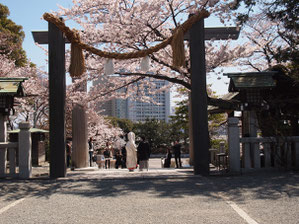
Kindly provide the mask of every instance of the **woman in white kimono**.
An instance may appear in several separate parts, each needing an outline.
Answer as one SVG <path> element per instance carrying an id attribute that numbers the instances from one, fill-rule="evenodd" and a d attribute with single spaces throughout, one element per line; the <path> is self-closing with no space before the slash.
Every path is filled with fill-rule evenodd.
<path id="1" fill-rule="evenodd" d="M 135 134 L 133 132 L 129 132 L 128 135 L 128 142 L 127 142 L 125 147 L 126 149 L 126 165 L 130 172 L 137 168 L 137 148 L 135 144 Z"/>

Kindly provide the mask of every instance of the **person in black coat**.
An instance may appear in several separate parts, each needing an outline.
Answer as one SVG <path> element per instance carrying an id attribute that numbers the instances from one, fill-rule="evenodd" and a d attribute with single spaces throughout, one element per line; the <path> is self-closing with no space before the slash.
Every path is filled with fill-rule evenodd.
<path id="1" fill-rule="evenodd" d="M 122 167 L 122 157 L 120 153 L 120 151 L 121 150 L 117 149 L 115 151 L 115 160 L 116 160 L 115 164 L 115 168 L 118 169 L 121 165 Z"/>
<path id="2" fill-rule="evenodd" d="M 164 168 L 169 168 L 171 164 L 171 160 L 172 156 L 171 151 L 168 147 L 167 149 L 166 158 L 165 157 L 164 164 Z"/>
<path id="3" fill-rule="evenodd" d="M 142 140 L 139 144 L 137 148 L 137 153 L 139 164 L 139 170 L 142 171 L 143 169 L 147 169 L 147 171 L 149 167 L 148 163 L 150 155 L 150 146 L 148 142 L 146 141 L 144 136 L 141 136 L 141 140 Z"/>
<path id="4" fill-rule="evenodd" d="M 180 168 L 182 167 L 181 158 L 181 143 L 180 145 L 179 140 L 176 140 L 174 143 L 173 148 L 173 152 L 175 157 L 176 167 L 176 168 Z"/>
<path id="5" fill-rule="evenodd" d="M 126 168 L 126 150 L 124 145 L 121 150 L 121 164 L 122 168 Z"/>

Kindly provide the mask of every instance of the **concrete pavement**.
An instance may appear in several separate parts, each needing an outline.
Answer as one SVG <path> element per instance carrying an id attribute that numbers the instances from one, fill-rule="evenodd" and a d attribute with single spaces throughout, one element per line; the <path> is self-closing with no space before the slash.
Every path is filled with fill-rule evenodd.
<path id="1" fill-rule="evenodd" d="M 69 171 L 67 177 L 56 179 L 47 179 L 40 173 L 40 177 L 30 180 L 0 180 L 0 223 L 6 224 L 15 223 L 122 223 L 169 223 L 173 224 L 194 223 L 299 223 L 299 173 L 268 171 L 237 176 L 212 176 L 208 177 L 194 176 L 191 169 L 163 169 L 152 166 L 149 172 L 138 172 L 130 173 L 126 170 L 100 170 L 93 168 Z M 151 162 L 158 166 L 159 159 Z"/>

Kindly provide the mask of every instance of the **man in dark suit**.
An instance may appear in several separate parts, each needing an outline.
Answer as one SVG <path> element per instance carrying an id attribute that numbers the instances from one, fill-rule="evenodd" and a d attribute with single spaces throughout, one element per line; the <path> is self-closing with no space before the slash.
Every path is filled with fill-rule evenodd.
<path id="1" fill-rule="evenodd" d="M 147 169 L 147 171 L 149 166 L 148 163 L 150 155 L 150 146 L 148 142 L 146 141 L 144 136 L 141 136 L 141 140 L 142 140 L 139 144 L 137 148 L 137 153 L 139 164 L 139 170 L 142 171 L 143 169 Z"/>

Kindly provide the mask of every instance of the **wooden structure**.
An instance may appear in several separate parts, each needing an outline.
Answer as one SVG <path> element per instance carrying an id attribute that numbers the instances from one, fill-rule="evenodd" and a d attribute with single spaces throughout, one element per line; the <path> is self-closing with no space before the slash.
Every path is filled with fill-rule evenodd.
<path id="1" fill-rule="evenodd" d="M 7 117 L 13 110 L 14 101 L 14 97 L 22 97 L 26 94 L 24 94 L 22 83 L 28 78 L 5 78 L 1 77 L 0 80 L 0 142 L 4 143 L 7 142 Z M 0 175 L 5 173 L 5 170 L 2 170 L 6 167 L 7 157 L 7 148 L 3 148 L 0 152 Z"/>
<path id="2" fill-rule="evenodd" d="M 237 39 L 239 35 L 239 31 L 235 27 L 223 28 L 204 28 L 204 19 L 193 25 L 189 33 L 185 36 L 185 40 L 190 40 L 190 46 L 192 87 L 191 105 L 192 115 L 190 120 L 192 123 L 192 143 L 194 162 L 194 174 L 198 174 L 209 175 L 209 152 L 207 108 L 207 102 L 205 62 L 205 50 L 204 41 L 210 39 Z M 64 117 L 65 89 L 64 50 L 66 41 L 61 31 L 53 24 L 49 22 L 49 32 L 32 32 L 36 42 L 43 44 L 49 43 L 49 66 L 50 100 L 50 149 L 52 156 L 56 158 L 57 162 L 50 164 L 50 177 L 58 177 L 66 175 L 64 160 L 65 160 L 65 154 L 62 149 L 65 144 L 65 122 Z M 83 149 L 80 157 L 84 157 L 86 154 Z M 80 136 L 84 139 L 85 132 Z"/>
<path id="3" fill-rule="evenodd" d="M 289 124 L 292 128 L 288 130 L 288 133 L 283 133 L 292 136 L 299 135 L 298 125 L 299 105 L 299 85 L 295 80 L 278 70 L 278 71 L 257 72 L 241 73 L 233 73 L 223 74 L 230 77 L 229 92 L 234 93 L 233 98 L 239 104 L 234 106 L 243 112 L 243 117 L 249 117 L 245 114 L 253 110 L 256 114 L 256 118 L 259 122 L 259 128 L 261 129 L 263 136 L 272 136 L 275 134 L 273 128 L 266 127 L 270 122 L 269 118 L 274 118 L 282 123 Z M 244 136 L 251 135 L 243 126 L 242 135 Z"/>
<path id="4" fill-rule="evenodd" d="M 230 146 L 230 151 L 235 152 L 230 155 L 230 160 L 235 162 L 231 163 L 231 170 L 238 172 L 238 165 L 232 165 L 240 163 L 237 160 L 238 154 L 235 159 L 232 159 L 233 154 L 240 153 L 240 147 L 237 149 L 236 142 L 242 143 L 241 153 L 242 157 L 242 167 L 247 169 L 250 168 L 259 168 L 262 166 L 275 166 L 279 165 L 285 167 L 299 169 L 299 156 L 298 139 L 299 134 L 298 127 L 299 103 L 299 90 L 297 82 L 293 79 L 285 74 L 279 68 L 272 71 L 240 73 L 233 73 L 223 74 L 230 78 L 230 82 L 229 86 L 230 96 L 229 100 L 234 100 L 234 104 L 233 109 L 229 110 L 219 107 L 217 112 L 224 111 L 228 112 L 231 119 L 229 127 L 235 128 L 235 132 L 237 136 L 231 138 L 235 143 Z M 233 110 L 242 111 L 241 122 L 241 140 L 236 128 L 238 128 L 238 119 L 233 121 Z M 258 136 L 258 130 L 260 130 L 260 135 L 264 137 L 263 139 Z"/>
<path id="5" fill-rule="evenodd" d="M 193 158 L 194 174 L 209 175 L 209 165 L 210 159 L 209 144 L 208 121 L 208 101 L 206 87 L 206 72 L 205 49 L 205 40 L 213 39 L 222 40 L 231 38 L 232 39 L 237 39 L 239 35 L 239 31 L 235 27 L 227 28 L 213 28 L 209 34 L 208 28 L 204 28 L 204 19 L 194 24 L 191 28 L 188 34 L 189 37 L 190 47 L 191 81 L 191 102 L 190 106 L 191 118 L 189 115 L 189 125 L 192 132 L 190 135 L 191 150 L 190 154 Z"/>
<path id="6" fill-rule="evenodd" d="M 34 41 L 40 44 L 48 44 L 49 54 L 49 99 L 50 121 L 50 152 L 52 160 L 50 162 L 50 176 L 54 178 L 66 176 L 66 158 L 65 147 L 66 143 L 65 116 L 65 101 L 66 91 L 65 68 L 65 44 L 70 42 L 56 26 L 56 25 L 50 22 L 49 21 L 48 26 L 49 31 L 38 31 L 32 32 Z M 73 130 L 72 136 L 73 140 L 73 150 L 72 154 L 74 165 L 77 167 L 86 167 L 88 164 L 87 131 L 87 120 L 84 108 L 79 105 L 75 105 L 72 115 L 73 120 L 72 124 Z"/>
<path id="7" fill-rule="evenodd" d="M 3 115 L 9 115 L 10 113 L 13 109 L 14 101 L 14 97 L 21 97 L 25 96 L 22 84 L 28 78 L 16 78 L 0 77 L 0 113 Z"/>

